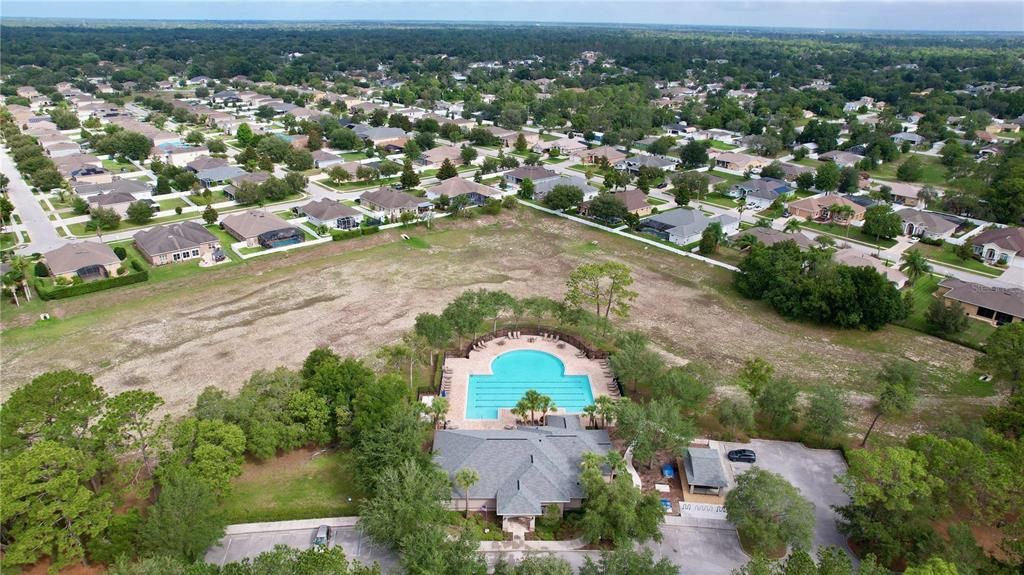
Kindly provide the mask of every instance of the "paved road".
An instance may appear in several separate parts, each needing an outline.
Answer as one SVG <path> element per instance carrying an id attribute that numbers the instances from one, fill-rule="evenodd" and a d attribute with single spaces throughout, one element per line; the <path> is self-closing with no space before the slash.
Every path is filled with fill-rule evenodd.
<path id="1" fill-rule="evenodd" d="M 17 214 L 21 220 L 21 228 L 27 231 L 30 237 L 30 244 L 16 251 L 23 254 L 42 253 L 63 246 L 67 241 L 59 236 L 38 202 L 38 198 L 32 193 L 30 188 L 16 168 L 12 158 L 8 154 L 6 149 L 0 147 L 0 170 L 10 178 L 10 183 L 8 187 L 8 197 L 15 206 Z"/>

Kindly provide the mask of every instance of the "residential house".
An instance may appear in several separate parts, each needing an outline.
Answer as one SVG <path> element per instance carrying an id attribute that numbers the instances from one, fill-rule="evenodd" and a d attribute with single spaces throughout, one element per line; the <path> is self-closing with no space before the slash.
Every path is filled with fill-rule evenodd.
<path id="1" fill-rule="evenodd" d="M 305 237 L 302 231 L 292 226 L 275 214 L 260 210 L 250 210 L 242 213 L 229 215 L 223 218 L 220 225 L 226 231 L 233 237 L 246 243 L 246 247 L 258 247 L 270 248 L 304 242 Z"/>
<path id="2" fill-rule="evenodd" d="M 763 245 L 769 247 L 776 244 L 788 241 L 792 241 L 802 250 L 806 250 L 815 245 L 814 242 L 807 236 L 800 232 L 788 233 L 768 227 L 756 226 L 738 232 L 730 238 L 733 242 L 744 236 L 750 235 Z"/>
<path id="3" fill-rule="evenodd" d="M 441 430 L 434 435 L 433 459 L 452 481 L 450 508 L 457 509 L 467 500 L 471 509 L 492 511 L 502 518 L 503 529 L 508 530 L 512 522 L 523 523 L 531 531 L 534 527 L 535 519 L 542 516 L 547 507 L 555 506 L 561 511 L 581 508 L 585 496 L 579 477 L 583 456 L 588 453 L 603 455 L 613 449 L 606 430 L 586 430 L 577 416 L 560 416 L 548 415 L 545 426 L 498 430 Z M 480 478 L 465 492 L 452 480 L 460 469 L 473 469 Z"/>
<path id="4" fill-rule="evenodd" d="M 462 160 L 461 156 L 462 148 L 457 145 L 450 145 L 448 146 L 441 146 L 425 151 L 417 160 L 417 164 L 430 168 L 439 168 L 446 159 L 453 165 L 458 166 L 462 164 Z"/>
<path id="5" fill-rule="evenodd" d="M 669 135 L 677 136 L 686 134 L 695 130 L 684 123 L 674 123 L 663 126 L 664 131 Z"/>
<path id="6" fill-rule="evenodd" d="M 154 147 L 154 151 L 153 155 L 157 158 L 161 159 L 164 163 L 180 167 L 183 167 L 202 156 L 210 154 L 208 150 L 204 145 L 200 147 L 172 147 L 166 148 Z"/>
<path id="7" fill-rule="evenodd" d="M 625 160 L 627 155 L 611 146 L 601 146 L 581 152 L 579 156 L 582 162 L 586 164 L 596 164 L 601 162 L 602 158 L 606 161 L 608 165 L 614 165 Z"/>
<path id="8" fill-rule="evenodd" d="M 718 449 L 699 447 L 688 447 L 682 458 L 682 467 L 684 471 L 689 493 L 715 496 L 721 495 L 723 490 L 729 485 L 721 459 L 721 454 Z"/>
<path id="9" fill-rule="evenodd" d="M 683 209 L 676 209 L 654 215 L 642 221 L 640 231 L 654 235 L 660 239 L 684 246 L 699 241 L 704 230 L 713 222 L 721 224 L 723 232 L 728 236 L 736 233 L 739 227 L 739 219 L 727 214 L 709 217 L 699 210 Z"/>
<path id="10" fill-rule="evenodd" d="M 139 231 L 133 235 L 134 245 L 150 264 L 156 266 L 198 259 L 207 264 L 223 260 L 225 257 L 218 238 L 201 224 L 191 221 L 156 226 L 148 230 Z"/>
<path id="11" fill-rule="evenodd" d="M 792 188 L 785 181 L 773 178 L 762 178 L 749 180 L 735 184 L 729 188 L 727 195 L 734 198 L 744 198 L 749 209 L 762 210 L 769 208 L 779 197 L 784 199 L 791 194 Z"/>
<path id="12" fill-rule="evenodd" d="M 947 300 L 960 302 L 969 316 L 997 326 L 1008 323 L 1024 321 L 1024 289 L 1017 288 L 988 286 L 967 282 L 953 278 L 946 278 L 940 282 L 936 295 Z"/>
<path id="13" fill-rule="evenodd" d="M 360 205 L 369 210 L 389 219 L 397 219 L 403 211 L 417 214 L 431 209 L 431 204 L 407 193 L 388 186 L 383 186 L 375 190 L 364 192 L 359 198 Z"/>
<path id="14" fill-rule="evenodd" d="M 547 141 L 542 140 L 534 145 L 532 149 L 534 152 L 545 153 L 553 149 L 558 150 L 559 154 L 570 157 L 575 156 L 589 148 L 585 142 L 571 138 L 560 138 L 559 140 Z"/>
<path id="15" fill-rule="evenodd" d="M 815 174 L 815 169 L 810 167 L 801 165 L 784 163 L 780 163 L 779 165 L 783 173 L 783 179 L 789 182 L 795 182 L 801 173 L 808 173 Z"/>
<path id="16" fill-rule="evenodd" d="M 61 247 L 43 254 L 45 263 L 51 277 L 71 280 L 76 276 L 85 281 L 104 279 L 117 274 L 117 270 L 122 266 L 121 261 L 108 245 L 102 242 L 84 241 L 83 242 L 69 243 Z"/>
<path id="17" fill-rule="evenodd" d="M 312 152 L 312 155 L 315 167 L 321 169 L 329 169 L 334 166 L 343 164 L 346 161 L 341 157 L 324 150 L 317 150 Z"/>
<path id="18" fill-rule="evenodd" d="M 993 144 L 999 140 L 996 136 L 983 130 L 977 130 L 974 135 L 974 145 Z"/>
<path id="19" fill-rule="evenodd" d="M 88 198 L 89 208 L 92 210 L 100 208 L 112 210 L 120 216 L 125 218 L 129 206 L 133 203 L 137 201 L 136 197 L 130 193 L 114 191 L 115 192 L 99 193 Z"/>
<path id="20" fill-rule="evenodd" d="M 524 180 L 529 179 L 535 183 L 543 180 L 557 177 L 558 173 L 540 166 L 528 166 L 524 165 L 516 168 L 506 173 L 505 178 L 508 183 L 512 185 L 520 185 Z"/>
<path id="21" fill-rule="evenodd" d="M 202 186 L 206 188 L 225 182 L 232 181 L 233 179 L 248 174 L 245 170 L 237 166 L 229 165 L 224 165 L 200 170 L 196 174 L 196 176 Z"/>
<path id="22" fill-rule="evenodd" d="M 653 168 L 665 170 L 670 170 L 674 168 L 677 163 L 673 160 L 665 157 L 652 155 L 638 155 L 633 157 L 623 159 L 615 163 L 614 167 L 619 170 L 625 170 L 634 174 L 638 173 L 641 167 Z"/>
<path id="23" fill-rule="evenodd" d="M 74 190 L 76 194 L 88 200 L 92 196 L 103 193 L 123 193 L 130 194 L 136 198 L 148 198 L 151 194 L 151 187 L 147 184 L 136 180 L 126 179 L 119 179 L 104 183 L 75 183 Z"/>
<path id="24" fill-rule="evenodd" d="M 654 206 L 648 203 L 647 196 L 642 190 L 636 189 L 629 190 L 608 194 L 612 197 L 619 199 L 625 207 L 627 212 L 632 213 L 640 217 L 644 217 L 650 215 Z M 588 214 L 589 208 L 591 201 L 583 202 L 579 207 L 580 211 L 584 216 Z"/>
<path id="25" fill-rule="evenodd" d="M 439 198 L 443 195 L 452 198 L 459 196 L 466 196 L 472 205 L 483 205 L 487 199 L 500 197 L 501 191 L 483 184 L 457 177 L 449 178 L 426 190 L 426 197 L 431 200 Z"/>
<path id="26" fill-rule="evenodd" d="M 864 207 L 846 198 L 831 194 L 822 196 L 814 196 L 790 202 L 787 207 L 793 216 L 818 221 L 825 221 L 839 223 L 844 223 L 848 220 L 854 222 L 863 220 L 866 211 Z M 834 216 L 833 212 L 837 206 L 848 206 L 853 212 L 852 216 Z"/>
<path id="27" fill-rule="evenodd" d="M 864 159 L 864 156 L 845 151 L 835 150 L 818 155 L 818 159 L 821 161 L 830 161 L 832 162 L 841 168 L 856 166 L 860 161 Z"/>
<path id="28" fill-rule="evenodd" d="M 988 263 L 993 263 L 1005 265 L 1010 265 L 1019 257 L 1024 258 L 1024 228 L 1016 227 L 1006 227 L 1004 228 L 992 228 L 984 231 L 971 238 L 974 254 Z"/>
<path id="29" fill-rule="evenodd" d="M 399 128 L 388 127 L 384 126 L 380 127 L 373 127 L 362 124 L 354 126 L 353 130 L 359 138 L 367 142 L 372 142 L 374 146 L 384 146 L 391 145 L 401 148 L 405 146 L 409 139 L 409 134 Z"/>
<path id="30" fill-rule="evenodd" d="M 230 199 L 234 200 L 237 189 L 241 184 L 248 182 L 258 185 L 268 180 L 271 176 L 270 172 L 262 171 L 257 171 L 239 175 L 230 179 L 231 183 L 223 188 L 224 194 Z"/>
<path id="31" fill-rule="evenodd" d="M 728 152 L 723 152 L 715 157 L 715 163 L 717 167 L 727 170 L 744 173 L 748 171 L 753 172 L 758 172 L 764 167 L 771 163 L 769 159 L 757 156 L 742 153 Z"/>
<path id="32" fill-rule="evenodd" d="M 901 289 L 906 285 L 908 280 L 907 276 L 896 267 L 889 267 L 881 260 L 857 249 L 851 248 L 846 248 L 836 251 L 833 255 L 833 259 L 838 263 L 851 267 L 868 267 L 873 269 L 888 279 L 897 289 Z"/>
<path id="33" fill-rule="evenodd" d="M 865 96 L 857 100 L 846 102 L 843 108 L 843 113 L 854 113 L 859 112 L 861 108 L 872 109 L 875 105 L 875 101 L 873 98 Z"/>
<path id="34" fill-rule="evenodd" d="M 583 192 L 584 201 L 592 200 L 599 193 L 599 189 L 589 184 L 584 177 L 573 175 L 561 174 L 556 176 L 534 181 L 534 200 L 541 200 L 557 186 L 563 185 L 577 187 Z"/>
<path id="35" fill-rule="evenodd" d="M 514 145 L 518 138 L 519 132 L 492 125 L 482 126 L 499 140 L 500 144 L 504 147 L 509 147 Z M 536 143 L 540 138 L 535 135 L 535 140 L 531 143 Z"/>
<path id="36" fill-rule="evenodd" d="M 228 165 L 228 160 L 224 158 L 211 157 L 207 155 L 201 155 L 186 164 L 185 168 L 194 173 L 209 169 L 222 167 Z"/>
<path id="37" fill-rule="evenodd" d="M 908 143 L 913 146 L 920 146 L 926 143 L 926 139 L 922 136 L 918 134 L 910 132 L 900 132 L 890 136 L 891 140 L 898 145 Z"/>
<path id="38" fill-rule="evenodd" d="M 65 141 L 61 142 L 55 142 L 42 145 L 47 155 L 52 158 L 73 155 L 81 153 L 81 147 L 79 144 L 69 141 Z"/>
<path id="39" fill-rule="evenodd" d="M 298 209 L 306 216 L 308 221 L 315 226 L 326 226 L 330 228 L 345 230 L 359 227 L 363 219 L 363 213 L 351 207 L 329 198 L 324 198 L 309 203 Z"/>
<path id="40" fill-rule="evenodd" d="M 948 240 L 959 225 L 947 217 L 936 213 L 911 209 L 903 209 L 896 212 L 902 220 L 902 230 L 905 235 L 910 236 L 924 237 L 933 240 Z"/>
<path id="41" fill-rule="evenodd" d="M 887 182 L 885 185 L 889 187 L 893 204 L 904 205 L 910 207 L 925 207 L 920 203 L 919 194 L 922 186 L 901 182 Z"/>

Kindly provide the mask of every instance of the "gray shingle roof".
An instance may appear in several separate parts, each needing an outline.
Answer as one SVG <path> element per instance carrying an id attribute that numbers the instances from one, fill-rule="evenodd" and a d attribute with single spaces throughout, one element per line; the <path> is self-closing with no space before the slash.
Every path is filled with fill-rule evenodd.
<path id="1" fill-rule="evenodd" d="M 991 287 L 952 278 L 948 278 L 939 283 L 940 287 L 949 289 L 944 297 L 965 303 L 994 310 L 1019 318 L 1024 318 L 1024 289 L 1012 288 Z"/>
<path id="2" fill-rule="evenodd" d="M 142 252 L 151 256 L 167 253 L 176 252 L 197 247 L 202 244 L 217 241 L 216 237 L 198 222 L 187 221 L 174 224 L 156 226 L 148 230 L 140 231 L 133 235 L 133 239 L 136 245 Z"/>
<path id="3" fill-rule="evenodd" d="M 214 182 L 227 181 L 246 174 L 246 171 L 236 166 L 225 165 L 222 166 L 199 170 L 195 176 L 201 181 Z"/>
<path id="4" fill-rule="evenodd" d="M 722 465 L 721 456 L 717 449 L 703 448 L 689 448 L 683 459 L 688 484 L 692 486 L 709 487 L 724 487 L 728 485 Z"/>
<path id="5" fill-rule="evenodd" d="M 583 192 L 585 197 L 598 192 L 597 188 L 587 183 L 587 181 L 584 177 L 561 174 L 538 181 L 534 180 L 535 185 L 534 188 L 535 197 L 542 198 L 557 186 L 561 185 L 565 185 L 577 187 Z"/>
<path id="6" fill-rule="evenodd" d="M 353 208 L 328 198 L 324 198 L 320 200 L 312 201 L 301 208 L 302 211 L 305 215 L 310 216 L 322 221 L 361 215 L 361 213 Z"/>
<path id="7" fill-rule="evenodd" d="M 70 243 L 44 254 L 47 266 L 54 275 L 72 273 L 84 267 L 95 265 L 118 265 L 120 261 L 111 248 L 106 243 L 87 241 L 75 243 Z"/>
<path id="8" fill-rule="evenodd" d="M 509 430 L 444 430 L 437 433 L 434 440 L 434 459 L 452 477 L 461 468 L 473 468 L 480 474 L 480 480 L 469 489 L 470 497 L 480 499 L 496 498 L 498 515 L 541 515 L 545 504 L 568 501 L 584 497 L 579 481 L 579 467 L 583 454 L 589 452 L 604 454 L 610 449 L 610 440 L 605 430 L 582 430 L 577 416 L 549 416 L 550 426 Z M 458 486 L 453 486 L 452 498 L 465 496 Z"/>

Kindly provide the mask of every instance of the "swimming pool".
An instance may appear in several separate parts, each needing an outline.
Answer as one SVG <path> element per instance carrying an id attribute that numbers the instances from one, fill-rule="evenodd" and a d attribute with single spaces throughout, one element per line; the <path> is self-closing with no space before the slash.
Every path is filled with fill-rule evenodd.
<path id="1" fill-rule="evenodd" d="M 513 408 L 526 391 L 533 389 L 552 398 L 557 408 L 563 409 L 570 413 L 579 413 L 594 401 L 588 375 L 566 375 L 563 362 L 552 354 L 535 350 L 515 350 L 500 355 L 493 360 L 491 367 L 492 375 L 470 375 L 467 393 L 466 419 L 497 419 L 499 408 Z"/>

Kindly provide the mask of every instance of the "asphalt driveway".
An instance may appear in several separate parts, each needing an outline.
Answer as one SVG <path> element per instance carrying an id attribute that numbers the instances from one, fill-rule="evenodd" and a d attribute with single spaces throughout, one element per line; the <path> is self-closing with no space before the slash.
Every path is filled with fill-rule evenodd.
<path id="1" fill-rule="evenodd" d="M 207 562 L 220 566 L 248 558 L 253 558 L 280 545 L 302 550 L 311 548 L 313 539 L 317 529 L 317 525 L 303 526 L 288 525 L 298 522 L 281 522 L 282 529 L 274 529 L 272 524 L 264 524 L 267 528 L 261 528 L 236 532 L 229 531 L 217 545 L 208 550 L 205 558 Z M 397 571 L 397 557 L 391 552 L 372 543 L 352 525 L 333 526 L 329 543 L 329 547 L 341 546 L 347 557 L 352 560 L 357 560 L 365 564 L 379 563 L 385 573 Z M 315 519 L 308 523 L 316 523 Z"/>
<path id="2" fill-rule="evenodd" d="M 782 476 L 801 491 L 802 495 L 815 504 L 816 522 L 812 546 L 835 546 L 849 552 L 845 537 L 838 531 L 837 524 L 838 515 L 833 511 L 832 506 L 843 506 L 849 501 L 835 477 L 846 472 L 847 466 L 840 452 L 835 450 L 809 449 L 798 443 L 754 439 L 749 444 L 727 443 L 720 444 L 725 451 L 742 448 L 753 449 L 757 455 L 757 465 Z M 732 468 L 733 473 L 737 475 L 751 468 L 750 464 L 723 461 Z"/>

